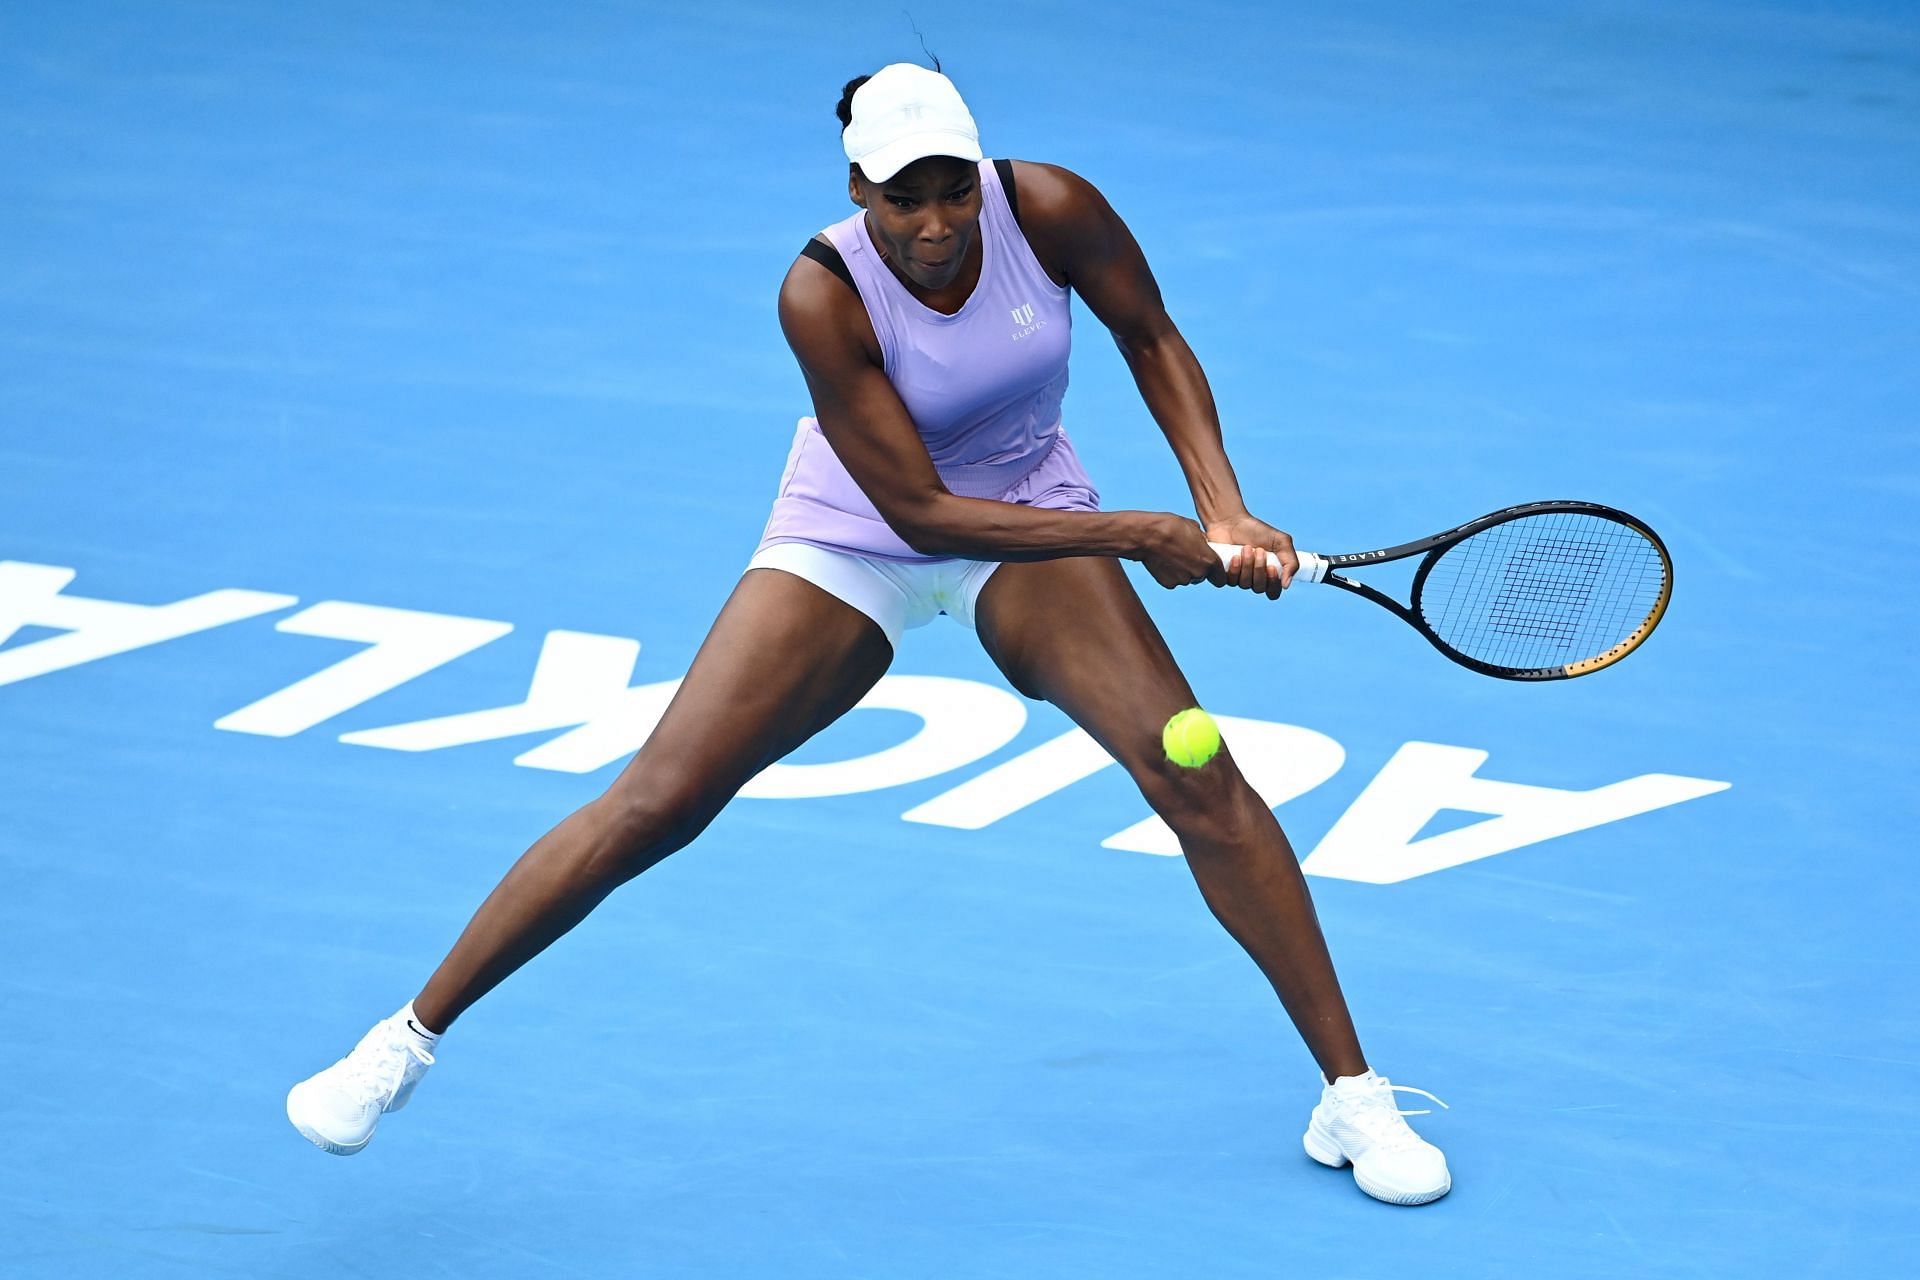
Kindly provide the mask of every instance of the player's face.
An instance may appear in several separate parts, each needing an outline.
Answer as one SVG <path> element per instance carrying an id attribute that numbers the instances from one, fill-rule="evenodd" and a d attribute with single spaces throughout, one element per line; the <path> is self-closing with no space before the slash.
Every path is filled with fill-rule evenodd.
<path id="1" fill-rule="evenodd" d="M 935 156 L 921 159 L 907 166 L 884 183 L 872 183 L 854 166 L 850 175 L 850 194 L 854 202 L 868 210 L 869 225 L 878 246 L 911 282 L 930 290 L 938 290 L 956 280 L 977 234 L 982 205 L 976 165 L 956 157 Z"/>

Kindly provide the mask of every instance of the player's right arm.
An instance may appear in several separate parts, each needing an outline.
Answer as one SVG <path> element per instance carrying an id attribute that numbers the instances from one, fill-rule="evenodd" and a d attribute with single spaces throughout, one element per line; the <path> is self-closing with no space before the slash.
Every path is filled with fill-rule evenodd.
<path id="1" fill-rule="evenodd" d="M 856 294 L 824 267 L 802 256 L 790 270 L 779 295 L 779 314 L 783 331 L 806 380 L 821 430 L 848 472 L 903 541 L 923 555 L 994 561 L 1044 560 L 1077 556 L 1113 556 L 1139 560 L 1163 587 L 1222 577 L 1222 568 L 1198 523 L 1170 513 L 1137 511 L 1099 512 L 1056 511 L 955 495 L 945 488 L 906 408 L 888 379 L 870 321 Z"/>

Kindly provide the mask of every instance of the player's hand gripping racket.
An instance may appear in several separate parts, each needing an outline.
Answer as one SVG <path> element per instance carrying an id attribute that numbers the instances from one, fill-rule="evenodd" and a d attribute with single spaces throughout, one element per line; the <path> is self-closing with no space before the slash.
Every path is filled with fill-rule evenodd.
<path id="1" fill-rule="evenodd" d="M 1369 599 L 1403 618 L 1451 660 L 1483 674 L 1511 680 L 1551 680 L 1586 675 L 1617 662 L 1644 642 L 1660 621 L 1672 593 L 1672 560 L 1660 538 L 1642 521 L 1617 509 L 1589 502 L 1551 500 L 1510 507 L 1417 541 L 1380 550 L 1340 555 L 1298 552 L 1300 566 L 1291 583 L 1327 583 Z M 1406 605 L 1377 590 L 1334 571 L 1421 556 Z M 1214 543 L 1225 564 L 1242 549 Z M 1278 572 L 1278 559 L 1269 553 L 1269 572 Z"/>

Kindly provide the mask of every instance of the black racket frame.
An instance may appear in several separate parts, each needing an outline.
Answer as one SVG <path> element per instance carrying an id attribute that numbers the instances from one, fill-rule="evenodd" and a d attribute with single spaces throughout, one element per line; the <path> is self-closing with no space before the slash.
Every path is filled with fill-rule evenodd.
<path id="1" fill-rule="evenodd" d="M 1664 542 L 1647 523 L 1612 506 L 1577 500 L 1554 500 L 1521 504 L 1496 511 L 1456 527 L 1418 540 L 1381 550 L 1339 555 L 1321 555 L 1329 568 L 1321 581 L 1358 595 L 1392 611 L 1423 635 L 1434 647 L 1451 660 L 1474 671 L 1497 678 L 1533 682 L 1569 678 L 1607 667 L 1644 641 L 1661 619 L 1672 596 L 1673 564 Z M 1659 551 L 1667 577 L 1661 599 L 1647 622 L 1612 651 L 1578 663 L 1544 668 L 1510 668 L 1487 663 L 1454 649 L 1438 636 L 1420 614 L 1418 607 L 1427 575 L 1447 549 L 1482 531 L 1525 517 L 1551 514 L 1589 515 L 1614 520 L 1645 536 Z M 1406 605 L 1365 583 L 1342 576 L 1334 571 L 1400 560 L 1424 553 L 1426 557 L 1416 570 Z"/>

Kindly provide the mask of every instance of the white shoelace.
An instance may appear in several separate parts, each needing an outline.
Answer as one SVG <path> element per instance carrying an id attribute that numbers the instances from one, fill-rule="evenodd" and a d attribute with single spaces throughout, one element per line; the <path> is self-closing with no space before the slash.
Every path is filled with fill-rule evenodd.
<path id="1" fill-rule="evenodd" d="M 369 1103 L 391 1097 L 403 1084 L 410 1059 L 429 1067 L 435 1060 L 432 1054 L 406 1038 L 403 1033 L 395 1032 L 364 1051 L 358 1049 L 346 1060 L 345 1083 L 358 1102 Z"/>
<path id="2" fill-rule="evenodd" d="M 1414 1087 L 1388 1084 L 1388 1092 L 1406 1092 L 1416 1094 L 1437 1104 L 1443 1109 L 1451 1109 L 1448 1105 L 1431 1093 Z M 1432 1114 L 1431 1109 L 1408 1110 L 1401 1110 L 1396 1108 L 1396 1114 L 1403 1116 Z"/>
<path id="3" fill-rule="evenodd" d="M 1393 1094 L 1399 1092 L 1416 1094 L 1436 1103 L 1443 1109 L 1450 1109 L 1447 1103 L 1427 1091 L 1408 1086 L 1393 1085 L 1383 1079 L 1378 1086 L 1361 1094 L 1334 1095 L 1342 1101 L 1341 1116 L 1377 1146 L 1384 1148 L 1406 1146 L 1425 1142 L 1404 1123 L 1404 1116 L 1432 1114 L 1431 1109 L 1398 1110 Z"/>

